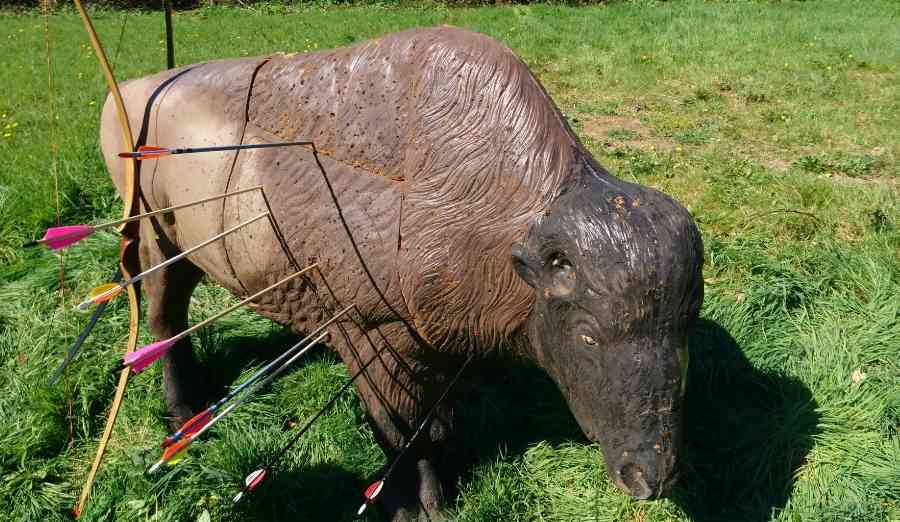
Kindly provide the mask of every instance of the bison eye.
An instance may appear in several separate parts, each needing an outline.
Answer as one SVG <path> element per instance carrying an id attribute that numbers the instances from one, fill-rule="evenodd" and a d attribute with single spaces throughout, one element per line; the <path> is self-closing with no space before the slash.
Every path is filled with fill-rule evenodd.
<path id="1" fill-rule="evenodd" d="M 546 271 L 548 276 L 547 281 L 548 287 L 546 291 L 548 297 L 552 295 L 558 298 L 564 298 L 571 295 L 575 291 L 576 279 L 576 273 L 570 261 L 560 253 L 556 253 L 549 257 L 546 262 L 549 266 Z"/>
<path id="2" fill-rule="evenodd" d="M 585 335 L 581 335 L 581 340 L 586 344 L 590 346 L 596 346 L 597 344 L 596 340 L 592 337 Z"/>
<path id="3" fill-rule="evenodd" d="M 550 260 L 551 266 L 555 269 L 568 269 L 572 268 L 571 262 L 560 254 L 554 254 Z"/>

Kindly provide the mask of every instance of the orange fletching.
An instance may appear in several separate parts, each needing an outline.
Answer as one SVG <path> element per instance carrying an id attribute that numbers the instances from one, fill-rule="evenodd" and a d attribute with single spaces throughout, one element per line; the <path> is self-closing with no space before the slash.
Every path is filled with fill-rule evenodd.
<path id="1" fill-rule="evenodd" d="M 207 408 L 183 424 L 175 434 L 166 438 L 162 445 L 163 448 L 167 448 L 183 437 L 192 435 L 204 427 L 211 420 L 213 412 L 208 408 Z"/>
<path id="2" fill-rule="evenodd" d="M 138 152 L 141 154 L 136 158 L 140 160 L 153 158 L 171 154 L 172 153 L 171 149 L 165 148 L 163 147 L 145 146 L 138 147 Z"/>
<path id="3" fill-rule="evenodd" d="M 119 285 L 115 283 L 109 283 L 96 287 L 90 291 L 89 296 L 91 302 L 98 304 L 109 301 L 121 294 L 124 289 Z"/>
<path id="4" fill-rule="evenodd" d="M 166 448 L 161 459 L 168 462 L 171 464 L 175 464 L 183 457 L 187 450 L 187 445 L 191 442 L 190 438 L 186 438 Z"/>

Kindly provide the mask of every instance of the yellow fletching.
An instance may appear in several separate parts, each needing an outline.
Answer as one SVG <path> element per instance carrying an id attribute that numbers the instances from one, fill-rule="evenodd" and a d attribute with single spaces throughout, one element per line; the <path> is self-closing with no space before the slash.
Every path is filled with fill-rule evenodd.
<path id="1" fill-rule="evenodd" d="M 89 298 L 98 302 L 102 302 L 110 300 L 120 294 L 122 290 L 117 283 L 110 283 L 108 284 L 101 285 L 92 289 L 89 294 Z"/>
<path id="2" fill-rule="evenodd" d="M 188 449 L 188 445 L 186 445 L 171 457 L 168 461 L 168 465 L 173 466 L 179 463 L 183 459 L 186 454 Z"/>

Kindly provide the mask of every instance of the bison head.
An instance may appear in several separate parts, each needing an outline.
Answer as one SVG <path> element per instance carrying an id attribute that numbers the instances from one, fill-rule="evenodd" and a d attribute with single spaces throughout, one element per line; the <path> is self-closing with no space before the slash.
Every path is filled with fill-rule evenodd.
<path id="1" fill-rule="evenodd" d="M 533 357 L 558 385 L 586 436 L 601 445 L 610 475 L 619 487 L 640 500 L 666 495 L 675 481 L 682 429 L 682 407 L 688 359 L 685 335 L 702 302 L 702 247 L 699 233 L 687 210 L 659 191 L 624 182 L 611 176 L 588 157 L 581 156 L 553 203 L 531 226 L 523 241 L 512 246 L 515 271 L 535 290 L 535 302 L 525 326 Z"/>

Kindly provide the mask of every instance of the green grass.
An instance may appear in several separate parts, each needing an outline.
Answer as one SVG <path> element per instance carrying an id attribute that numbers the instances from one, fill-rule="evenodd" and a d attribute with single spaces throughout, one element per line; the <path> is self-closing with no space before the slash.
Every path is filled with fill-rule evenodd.
<path id="1" fill-rule="evenodd" d="M 898 197 L 900 142 L 900 4 L 888 1 L 739 2 L 621 2 L 605 7 L 524 6 L 454 10 L 445 8 L 292 10 L 270 5 L 251 10 L 211 9 L 176 14 L 178 62 L 340 46 L 406 27 L 450 22 L 503 39 L 527 61 L 599 161 L 625 179 L 657 187 L 688 205 L 703 231 L 706 251 L 706 301 L 691 343 L 686 465 L 674 499 L 637 503 L 615 489 L 607 478 L 598 448 L 585 442 L 555 387 L 537 371 L 500 364 L 477 375 L 463 398 L 459 451 L 473 465 L 463 474 L 449 519 L 593 521 L 900 521 L 900 207 Z M 56 255 L 17 247 L 55 221 L 42 21 L 34 13 L 1 15 L 0 36 L 4 46 L 4 73 L 0 79 L 0 397 L 0 520 L 65 520 L 89 465 L 116 382 L 109 370 L 127 335 L 125 303 L 114 304 L 59 387 L 48 387 L 45 381 L 86 318 L 71 309 L 87 289 L 107 279 L 115 266 L 115 235 L 101 234 L 65 252 L 66 284 L 60 298 Z M 350 520 L 365 482 L 383 463 L 356 399 L 348 397 L 303 440 L 257 498 L 234 511 L 228 501 L 238 481 L 289 436 L 283 426 L 312 414 L 349 376 L 332 355 L 316 355 L 206 437 L 181 465 L 154 479 L 141 475 L 166 431 L 158 368 L 133 379 L 85 520 Z M 63 223 L 116 217 L 120 207 L 99 157 L 96 130 L 105 87 L 78 19 L 69 12 L 51 18 Z M 194 340 L 203 357 L 215 363 L 225 384 L 235 383 L 292 340 L 281 329 L 247 312 L 229 317 Z M 163 68 L 162 17 L 157 13 L 129 13 L 120 47 L 121 12 L 102 11 L 94 17 L 120 78 L 138 77 Z M 196 321 L 220 309 L 226 292 L 206 284 L 196 294 L 191 316 Z"/>

